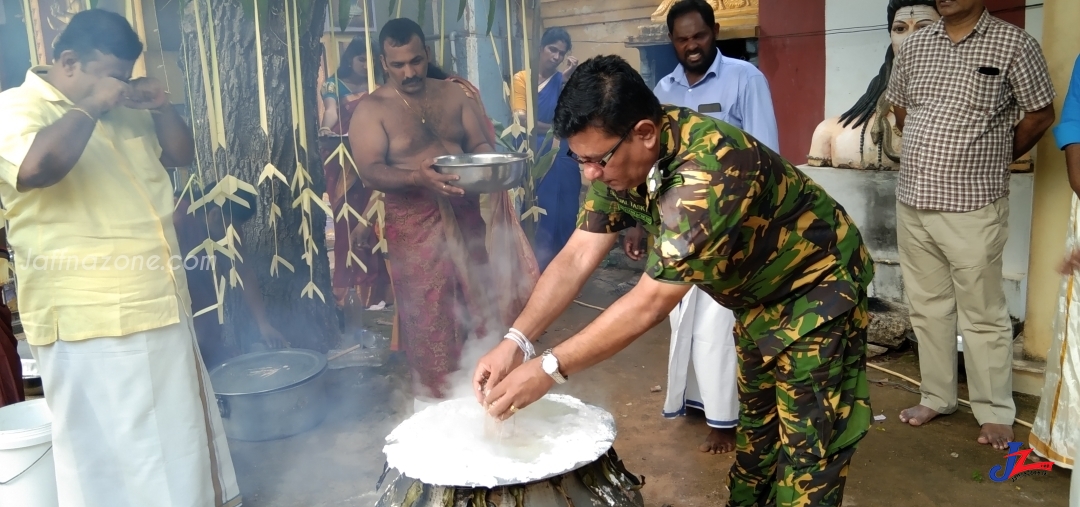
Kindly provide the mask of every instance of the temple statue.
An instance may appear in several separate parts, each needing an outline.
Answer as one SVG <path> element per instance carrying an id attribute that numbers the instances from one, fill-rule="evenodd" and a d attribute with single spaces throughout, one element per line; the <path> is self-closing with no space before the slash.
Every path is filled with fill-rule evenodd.
<path id="1" fill-rule="evenodd" d="M 732 15 L 756 13 L 758 9 L 759 0 L 706 0 L 716 14 L 716 18 Z M 667 13 L 678 0 L 663 0 L 659 7 L 651 16 L 652 21 L 658 23 L 666 23 Z"/>
<path id="2" fill-rule="evenodd" d="M 879 170 L 898 170 L 901 145 L 901 133 L 896 127 L 892 107 L 885 98 L 894 58 L 900 46 L 912 33 L 936 22 L 940 17 L 935 8 L 935 0 L 891 0 L 886 8 L 891 41 L 878 75 L 872 79 L 867 90 L 851 108 L 840 116 L 824 120 L 815 130 L 808 159 L 808 165 L 843 168 Z"/>

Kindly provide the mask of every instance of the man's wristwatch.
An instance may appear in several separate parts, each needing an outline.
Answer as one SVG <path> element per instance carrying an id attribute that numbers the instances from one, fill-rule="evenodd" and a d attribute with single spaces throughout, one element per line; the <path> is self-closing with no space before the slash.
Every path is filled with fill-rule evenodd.
<path id="1" fill-rule="evenodd" d="M 543 371 L 553 378 L 558 384 L 564 384 L 568 378 L 561 374 L 559 362 L 550 348 L 541 355 L 541 364 Z"/>

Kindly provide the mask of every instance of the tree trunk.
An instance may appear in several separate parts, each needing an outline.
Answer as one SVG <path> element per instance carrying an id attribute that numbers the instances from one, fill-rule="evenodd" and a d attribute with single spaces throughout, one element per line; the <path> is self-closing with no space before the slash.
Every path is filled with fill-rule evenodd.
<path id="1" fill-rule="evenodd" d="M 303 92 L 302 114 L 306 116 L 308 145 L 306 151 L 299 145 L 299 133 L 293 128 L 288 39 L 285 0 L 259 0 L 260 5 L 268 1 L 269 14 L 260 20 L 269 141 L 260 128 L 260 103 L 253 15 L 245 13 L 242 0 L 188 0 L 184 8 L 182 61 L 197 144 L 197 169 L 205 181 L 218 181 L 229 174 L 258 188 L 258 212 L 238 230 L 242 238 L 243 259 L 258 275 L 269 320 L 294 347 L 326 351 L 341 339 L 330 284 L 329 260 L 325 246 L 326 217 L 321 208 L 313 205 L 309 216 L 293 205 L 298 193 L 272 178 L 259 185 L 259 176 L 269 161 L 292 183 L 298 158 L 311 176 L 310 187 L 321 199 L 325 186 L 317 142 L 317 77 L 322 49 L 321 41 L 327 0 L 299 0 L 303 25 L 299 27 L 301 82 L 297 83 Z M 227 149 L 212 147 L 210 133 L 215 124 L 207 109 L 208 92 L 203 80 L 203 72 L 211 73 L 213 59 L 206 57 L 208 68 L 203 67 L 194 3 L 198 2 L 204 50 L 209 53 L 212 18 L 220 83 L 221 106 Z M 258 343 L 259 333 L 238 286 L 225 290 L 225 340 L 245 344 Z M 312 268 L 302 257 L 306 251 L 301 226 L 307 220 L 316 249 Z M 295 268 L 295 273 L 280 265 L 276 276 L 271 276 L 271 264 L 275 251 Z M 300 295 L 311 280 L 315 283 L 325 299 Z M 275 228 L 271 226 L 271 203 L 275 203 L 282 211 Z M 229 280 L 228 270 L 218 269 L 218 276 Z"/>

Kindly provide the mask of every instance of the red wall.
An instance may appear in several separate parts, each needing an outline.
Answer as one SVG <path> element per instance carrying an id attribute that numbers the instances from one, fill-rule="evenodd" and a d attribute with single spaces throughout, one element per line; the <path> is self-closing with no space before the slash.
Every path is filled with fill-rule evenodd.
<path id="1" fill-rule="evenodd" d="M 794 164 L 805 164 L 813 131 L 824 118 L 825 86 L 825 0 L 762 0 L 760 4 L 759 67 L 768 79 L 775 107 L 782 155 Z"/>
<path id="2" fill-rule="evenodd" d="M 759 67 L 769 80 L 777 117 L 782 155 L 794 164 L 805 164 L 813 132 L 824 117 L 826 71 L 825 48 L 825 0 L 761 0 L 760 5 L 760 22 Z M 1025 27 L 1025 0 L 985 0 L 986 7 L 996 16 L 1020 27 Z M 868 20 L 867 25 L 881 20 Z"/>
<path id="3" fill-rule="evenodd" d="M 1025 12 L 1026 14 L 1025 0 L 985 0 L 985 6 L 992 14 L 1021 28 L 1025 28 Z"/>

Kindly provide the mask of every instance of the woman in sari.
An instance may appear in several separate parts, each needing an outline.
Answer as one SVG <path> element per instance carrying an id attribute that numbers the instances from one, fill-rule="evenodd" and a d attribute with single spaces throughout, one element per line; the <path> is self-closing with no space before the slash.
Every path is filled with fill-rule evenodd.
<path id="1" fill-rule="evenodd" d="M 566 57 L 572 47 L 570 35 L 562 27 L 551 27 L 542 35 L 539 62 L 539 82 L 535 116 L 536 126 L 532 134 L 532 147 L 538 158 L 553 149 L 559 150 L 550 168 L 536 184 L 537 205 L 546 211 L 546 215 L 541 215 L 535 234 L 534 246 L 539 267 L 542 272 L 567 242 L 575 229 L 580 193 L 582 184 L 579 166 L 569 156 L 565 148 L 559 146 L 559 140 L 552 138 L 544 142 L 551 128 L 555 110 L 563 85 L 578 63 L 574 57 Z M 514 77 L 512 104 L 516 121 L 522 125 L 526 124 L 527 98 L 526 71 L 519 71 Z M 568 62 L 568 68 L 562 72 L 557 71 L 565 58 Z"/>
<path id="2" fill-rule="evenodd" d="M 348 213 L 338 218 L 346 204 L 362 216 L 371 201 L 372 191 L 361 183 L 350 158 L 334 154 L 338 149 L 350 150 L 348 139 L 350 122 L 356 106 L 368 93 L 367 47 L 365 36 L 358 36 L 351 41 L 342 55 L 340 65 L 335 74 L 328 77 L 322 91 L 322 98 L 325 110 L 320 127 L 320 151 L 323 158 L 327 190 L 335 220 L 334 227 L 334 257 L 332 285 L 337 303 L 341 306 L 350 289 L 355 289 L 362 305 L 366 308 L 392 302 L 389 292 L 389 277 L 382 254 L 371 252 L 378 238 L 371 234 L 365 234 L 367 226 Z M 350 259 L 350 248 L 354 257 Z M 363 265 L 356 262 L 357 257 Z"/>
<path id="3" fill-rule="evenodd" d="M 1053 132 L 1058 147 L 1065 152 L 1068 179 L 1073 190 L 1070 225 L 1066 241 L 1067 259 L 1061 270 L 1064 274 L 1059 295 L 1055 323 L 1055 332 L 1047 358 L 1043 389 L 1039 407 L 1029 438 L 1029 444 L 1036 454 L 1053 461 L 1058 467 L 1074 469 L 1080 445 L 1080 284 L 1078 278 L 1080 274 L 1080 56 L 1075 61 L 1071 80 L 1061 113 L 1061 120 Z M 1080 475 L 1074 470 L 1073 477 Z"/>

